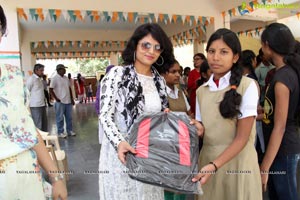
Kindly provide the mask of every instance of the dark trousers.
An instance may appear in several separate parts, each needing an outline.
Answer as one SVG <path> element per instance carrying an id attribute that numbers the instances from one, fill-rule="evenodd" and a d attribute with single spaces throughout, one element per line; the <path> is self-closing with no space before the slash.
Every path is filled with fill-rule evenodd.
<path id="1" fill-rule="evenodd" d="M 51 106 L 49 93 L 48 92 L 47 90 L 44 90 L 44 94 L 47 101 L 48 106 Z"/>
<path id="2" fill-rule="evenodd" d="M 296 200 L 298 199 L 297 188 L 297 175 L 298 163 L 300 158 L 300 154 L 293 154 L 289 155 L 280 157 L 276 157 L 270 169 L 269 179 L 268 184 L 269 194 L 270 200 Z"/>

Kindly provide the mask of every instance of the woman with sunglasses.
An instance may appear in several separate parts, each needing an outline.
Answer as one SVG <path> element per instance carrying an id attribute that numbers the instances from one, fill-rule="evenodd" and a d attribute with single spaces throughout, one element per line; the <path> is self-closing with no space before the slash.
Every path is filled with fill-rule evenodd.
<path id="1" fill-rule="evenodd" d="M 165 33 L 158 24 L 148 23 L 138 27 L 130 38 L 126 47 L 122 54 L 123 61 L 125 66 L 115 66 L 103 79 L 101 83 L 101 107 L 99 119 L 102 125 L 105 136 L 102 142 L 99 164 L 99 192 L 101 200 L 137 200 L 141 199 L 146 200 L 157 200 L 164 199 L 163 192 L 163 188 L 149 185 L 130 179 L 126 172 L 125 161 L 125 156 L 127 152 L 136 153 L 127 141 L 129 134 L 129 130 L 136 119 L 145 112 L 157 112 L 164 111 L 168 105 L 165 82 L 155 68 L 161 68 L 165 65 L 169 65 L 174 62 L 173 48 L 171 42 Z"/>
<path id="2" fill-rule="evenodd" d="M 58 170 L 55 164 L 50 157 L 42 139 L 35 126 L 28 109 L 29 95 L 23 80 L 23 74 L 19 67 L 13 66 L 6 64 L 0 64 L 0 199 L 10 200 L 11 199 L 45 199 L 43 185 L 43 181 L 41 177 L 40 164 L 49 176 L 52 186 L 52 195 L 54 200 L 67 200 L 67 192 L 66 187 L 62 180 L 63 176 Z M 0 5 L 0 43 L 2 36 L 6 31 L 6 17 Z"/>

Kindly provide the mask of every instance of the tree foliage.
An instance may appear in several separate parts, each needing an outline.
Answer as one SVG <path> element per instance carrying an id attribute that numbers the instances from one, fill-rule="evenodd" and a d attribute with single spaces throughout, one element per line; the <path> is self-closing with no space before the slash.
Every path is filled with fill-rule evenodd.
<path id="1" fill-rule="evenodd" d="M 109 64 L 109 60 L 107 59 L 102 58 L 99 58 L 95 59 L 86 59 L 76 60 L 77 70 L 75 71 L 82 73 L 82 75 L 87 76 L 95 76 L 97 71 L 105 71 L 105 69 Z"/>

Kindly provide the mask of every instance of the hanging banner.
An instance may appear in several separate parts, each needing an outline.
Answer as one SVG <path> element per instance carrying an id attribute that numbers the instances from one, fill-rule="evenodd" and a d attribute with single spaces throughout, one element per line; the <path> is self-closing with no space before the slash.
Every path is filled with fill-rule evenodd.
<path id="1" fill-rule="evenodd" d="M 138 23 L 157 22 L 161 22 L 165 24 L 175 23 L 179 23 L 182 21 L 183 24 L 187 24 L 191 26 L 201 25 L 206 26 L 214 22 L 214 17 L 198 16 L 188 16 L 175 14 L 157 13 L 144 13 L 134 12 L 106 11 L 84 10 L 68 10 L 52 9 L 32 8 L 28 9 L 22 8 L 17 8 L 18 18 L 28 21 L 28 14 L 32 20 L 42 22 L 46 20 L 53 22 L 56 22 L 61 19 L 65 20 L 69 22 L 75 22 L 80 21 L 85 23 L 90 22 L 100 22 L 100 19 L 107 22 L 125 22 Z"/>
<path id="2" fill-rule="evenodd" d="M 240 31 L 236 33 L 238 36 L 243 36 L 245 33 L 245 36 L 252 37 L 259 37 L 262 32 L 264 28 L 262 27 L 257 27 L 253 29 L 249 29 L 244 31 Z"/>

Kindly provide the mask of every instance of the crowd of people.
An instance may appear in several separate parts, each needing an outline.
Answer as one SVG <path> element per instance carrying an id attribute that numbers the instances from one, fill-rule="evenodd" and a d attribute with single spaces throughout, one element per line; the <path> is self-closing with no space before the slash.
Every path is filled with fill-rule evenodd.
<path id="1" fill-rule="evenodd" d="M 201 144 L 199 163 L 199 170 L 190 181 L 202 183 L 203 195 L 196 196 L 198 200 L 227 199 L 238 200 L 242 199 L 257 200 L 263 199 L 263 191 L 268 190 L 269 199 L 294 200 L 299 198 L 297 191 L 297 169 L 300 157 L 299 119 L 300 47 L 287 26 L 279 23 L 273 23 L 267 26 L 261 36 L 262 47 L 257 57 L 252 50 L 242 50 L 240 41 L 236 34 L 228 29 L 222 28 L 215 31 L 208 40 L 206 49 L 207 57 L 202 53 L 196 53 L 193 57 L 194 69 L 187 67 L 183 69 L 174 56 L 172 43 L 161 27 L 155 23 L 147 23 L 139 26 L 130 38 L 122 54 L 123 66 L 109 66 L 106 75 L 102 77 L 97 90 L 96 107 L 99 118 L 99 141 L 101 145 L 99 164 L 99 171 L 108 173 L 99 173 L 99 194 L 101 200 L 163 200 L 185 199 L 186 195 L 173 192 L 163 188 L 131 179 L 126 171 L 126 154 L 137 154 L 136 149 L 129 144 L 130 129 L 138 118 L 145 113 L 166 112 L 174 111 L 186 113 L 191 119 L 190 124 L 195 125 Z M 47 131 L 46 101 L 45 84 L 42 80 L 44 68 L 42 64 L 36 64 L 33 69 L 34 73 L 24 85 L 20 68 L 9 65 L 0 64 L 0 118 L 1 122 L 0 135 L 0 171 L 6 172 L 0 174 L 0 199 L 30 199 L 31 195 L 36 195 L 34 199 L 44 199 L 41 173 L 25 174 L 16 174 L 16 170 L 39 171 L 39 164 L 43 167 L 52 182 L 54 198 L 67 199 L 66 188 L 61 179 L 61 173 L 50 173 L 57 170 L 47 152 L 38 130 Z M 76 82 L 71 83 L 69 78 L 65 76 L 66 67 L 61 64 L 56 66 L 57 75 L 50 80 L 50 94 L 55 100 L 56 125 L 58 137 L 76 136 L 72 124 L 72 108 L 74 104 L 74 87 L 80 103 L 82 103 L 85 89 L 84 80 L 79 73 Z M 2 7 L 0 7 L 1 33 L 5 34 L 6 20 Z M 90 83 L 87 88 L 87 98 L 92 97 L 93 91 Z M 66 132 L 64 128 L 64 117 L 66 121 Z M 12 87 L 16 93 L 11 95 Z M 26 185 L 26 191 L 21 185 Z"/>

